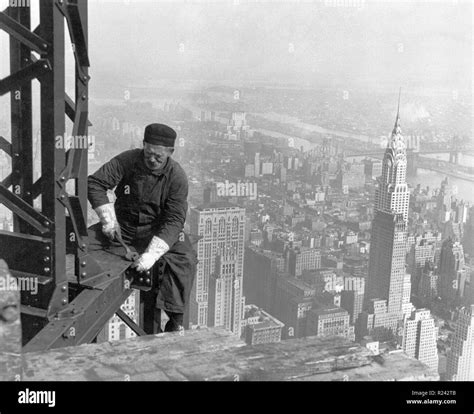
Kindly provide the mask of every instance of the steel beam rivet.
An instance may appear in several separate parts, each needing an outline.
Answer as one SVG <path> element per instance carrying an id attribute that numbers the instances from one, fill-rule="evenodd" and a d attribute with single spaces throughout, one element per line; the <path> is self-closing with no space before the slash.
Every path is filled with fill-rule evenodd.
<path id="1" fill-rule="evenodd" d="M 66 286 L 62 286 L 61 290 L 62 292 L 66 292 L 67 288 Z"/>
<path id="2" fill-rule="evenodd" d="M 49 222 L 47 221 L 45 221 L 44 224 L 47 228 L 49 226 Z"/>
<path id="3" fill-rule="evenodd" d="M 85 278 L 87 276 L 87 272 L 82 272 L 81 275 L 82 278 Z"/>
<path id="4" fill-rule="evenodd" d="M 63 193 L 60 197 L 61 200 L 64 200 L 65 199 L 65 195 Z"/>
<path id="5" fill-rule="evenodd" d="M 86 100 L 87 98 L 86 94 L 85 96 L 84 94 L 82 97 L 83 100 Z"/>
<path id="6" fill-rule="evenodd" d="M 52 250 L 51 249 L 50 246 L 45 246 L 45 250 L 48 251 Z"/>
<path id="7" fill-rule="evenodd" d="M 60 179 L 60 181 L 64 182 L 65 180 L 66 182 L 66 179 L 63 175 Z"/>
<path id="8" fill-rule="evenodd" d="M 81 246 L 84 250 L 87 246 L 84 242 Z"/>
<path id="9" fill-rule="evenodd" d="M 146 279 L 146 283 L 149 284 L 151 283 L 151 280 L 150 279 Z"/>
<path id="10" fill-rule="evenodd" d="M 46 268 L 48 267 L 44 268 L 44 272 L 47 273 L 51 272 L 50 271 L 50 268 Z"/>
<path id="11" fill-rule="evenodd" d="M 88 264 L 86 263 L 88 262 L 84 261 L 82 263 L 81 261 L 81 266 L 84 267 Z"/>
<path id="12" fill-rule="evenodd" d="M 50 259 L 51 258 L 47 256 L 46 255 L 43 259 L 44 262 L 48 262 Z"/>
<path id="13" fill-rule="evenodd" d="M 46 65 L 43 65 L 44 69 L 48 69 L 48 65 L 44 64 Z"/>
<path id="14" fill-rule="evenodd" d="M 27 196 L 31 196 L 31 192 L 27 192 L 26 194 Z"/>
<path id="15" fill-rule="evenodd" d="M 65 305 L 69 302 L 68 301 L 67 299 L 63 299 L 62 302 L 63 305 Z"/>
<path id="16" fill-rule="evenodd" d="M 143 280 L 143 278 L 139 278 L 139 282 L 142 283 L 143 283 L 144 278 Z"/>
<path id="17" fill-rule="evenodd" d="M 19 314 L 18 310 L 16 306 L 5 306 L 0 313 L 1 318 L 5 321 L 10 323 L 13 322 L 18 319 Z"/>
<path id="18" fill-rule="evenodd" d="M 15 153 L 14 156 L 18 158 L 20 155 L 19 153 Z"/>

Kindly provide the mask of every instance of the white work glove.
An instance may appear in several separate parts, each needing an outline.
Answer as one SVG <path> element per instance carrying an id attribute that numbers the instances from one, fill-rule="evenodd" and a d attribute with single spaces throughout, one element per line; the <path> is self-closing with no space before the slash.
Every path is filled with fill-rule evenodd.
<path id="1" fill-rule="evenodd" d="M 134 265 L 134 266 L 138 272 L 146 272 L 150 270 L 154 265 L 170 248 L 166 242 L 158 237 L 154 236 L 148 247 L 144 253 L 137 260 Z"/>
<path id="2" fill-rule="evenodd" d="M 106 204 L 99 207 L 95 209 L 96 213 L 97 213 L 102 224 L 102 231 L 105 236 L 111 240 L 114 240 L 117 234 L 121 236 L 120 226 L 117 220 L 115 211 L 114 204 L 110 203 L 111 204 Z"/>

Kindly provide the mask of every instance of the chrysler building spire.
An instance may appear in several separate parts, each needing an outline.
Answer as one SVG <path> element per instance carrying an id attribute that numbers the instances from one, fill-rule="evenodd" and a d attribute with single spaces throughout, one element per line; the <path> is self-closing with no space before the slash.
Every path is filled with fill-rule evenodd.
<path id="1" fill-rule="evenodd" d="M 375 208 L 380 211 L 393 212 L 402 214 L 406 223 L 408 219 L 408 214 L 409 192 L 406 180 L 407 160 L 406 142 L 402 134 L 400 123 L 400 102 L 401 90 L 400 88 L 398 103 L 397 114 L 395 124 L 384 156 L 382 168 L 382 175 L 378 181 L 378 186 L 376 193 Z"/>

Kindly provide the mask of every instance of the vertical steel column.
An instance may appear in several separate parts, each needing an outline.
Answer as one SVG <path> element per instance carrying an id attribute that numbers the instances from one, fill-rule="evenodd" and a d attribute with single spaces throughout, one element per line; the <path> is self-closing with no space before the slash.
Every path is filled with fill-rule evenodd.
<path id="1" fill-rule="evenodd" d="M 66 252 L 66 222 L 65 207 L 60 203 L 61 190 L 57 183 L 65 166 L 66 158 L 64 147 L 56 148 L 56 137 L 64 137 L 65 131 L 65 31 L 64 17 L 56 4 L 60 0 L 40 0 L 40 26 L 41 36 L 50 46 L 44 56 L 50 63 L 52 70 L 41 77 L 41 152 L 42 158 L 41 162 L 43 183 L 42 188 L 42 213 L 53 222 L 51 229 L 54 235 L 50 255 L 50 265 L 45 265 L 42 273 L 46 276 L 52 276 L 55 285 L 48 311 L 49 316 L 57 313 L 68 304 L 68 285 L 65 260 Z"/>
<path id="2" fill-rule="evenodd" d="M 12 91 L 11 96 L 11 129 L 12 159 L 12 192 L 32 206 L 33 200 L 32 195 L 33 173 L 32 144 L 32 92 L 31 81 L 23 83 L 17 90 Z M 31 53 L 29 48 L 10 36 L 10 66 L 12 74 L 18 72 L 23 69 L 31 63 L 30 58 Z M 9 16 L 28 29 L 31 27 L 30 18 L 30 5 L 9 7 Z M 29 226 L 15 214 L 14 216 L 14 232 L 29 233 Z"/>
<path id="3" fill-rule="evenodd" d="M 76 87 L 75 94 L 76 110 L 81 110 L 80 118 L 82 121 L 78 127 L 78 131 L 79 135 L 87 137 L 87 142 L 89 141 L 88 128 L 88 104 L 89 92 L 88 88 L 89 76 L 89 67 L 76 56 Z M 82 161 L 77 167 L 75 183 L 76 195 L 80 201 L 81 209 L 87 221 L 88 201 L 87 195 L 88 159 L 88 149 L 81 149 L 82 153 Z M 78 8 L 80 20 L 79 22 L 82 26 L 84 39 L 83 52 L 88 52 L 88 1 L 83 1 L 78 3 Z M 86 258 L 87 250 L 81 250 L 79 245 L 76 252 L 75 273 L 80 277 L 84 270 L 83 264 L 89 262 Z"/>

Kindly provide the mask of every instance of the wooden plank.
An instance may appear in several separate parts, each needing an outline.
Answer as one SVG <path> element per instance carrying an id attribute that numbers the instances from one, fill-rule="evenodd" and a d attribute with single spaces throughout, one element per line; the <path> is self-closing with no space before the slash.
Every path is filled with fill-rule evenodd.
<path id="1" fill-rule="evenodd" d="M 21 330 L 20 307 L 20 292 L 11 284 L 14 279 L 9 272 L 6 263 L 0 259 L 0 381 L 13 381 L 21 379 Z"/>
<path id="2" fill-rule="evenodd" d="M 436 380 L 437 374 L 431 373 L 426 366 L 401 354 L 397 354 L 374 358 L 369 350 L 342 338 L 304 338 L 250 347 L 234 335 L 221 329 L 186 330 L 183 334 L 164 334 L 95 345 L 90 345 L 54 350 L 44 353 L 24 354 L 24 379 L 30 381 L 89 381 L 190 381 L 339 381 Z"/>
<path id="3" fill-rule="evenodd" d="M 136 381 L 141 380 L 187 380 L 178 370 L 162 368 L 183 358 L 193 355 L 200 355 L 221 350 L 245 346 L 244 342 L 234 335 L 224 330 L 204 329 L 185 331 L 183 337 L 179 334 L 162 334 L 94 345 L 86 345 L 53 350 L 44 353 L 40 352 L 24 354 L 24 379 L 30 381 L 83 381 L 94 380 L 98 381 L 111 380 L 117 381 L 130 380 Z"/>

